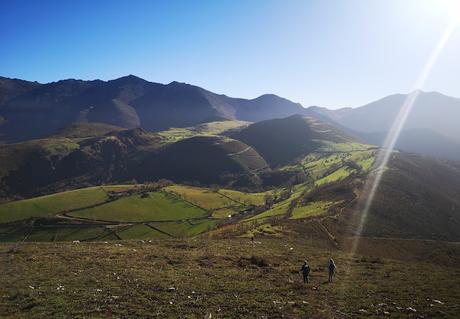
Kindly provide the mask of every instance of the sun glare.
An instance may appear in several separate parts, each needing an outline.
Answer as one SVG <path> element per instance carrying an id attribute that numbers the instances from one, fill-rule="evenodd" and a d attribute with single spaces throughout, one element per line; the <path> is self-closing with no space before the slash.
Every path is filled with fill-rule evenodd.
<path id="1" fill-rule="evenodd" d="M 458 25 L 460 22 L 460 0 L 435 0 L 433 2 L 440 6 L 442 10 L 446 12 L 446 14 L 450 16 L 453 21 Z"/>
<path id="2" fill-rule="evenodd" d="M 424 15 L 441 17 L 447 21 L 447 22 L 452 23 L 457 26 L 460 24 L 460 0 L 418 0 L 410 3 L 415 6 L 422 10 Z M 415 10 L 415 7 L 411 8 Z"/>
<path id="3" fill-rule="evenodd" d="M 433 50 L 423 69 L 422 69 L 418 78 L 414 84 L 412 93 L 408 95 L 401 108 L 392 126 L 385 139 L 383 146 L 378 153 L 373 174 L 370 175 L 364 187 L 365 196 L 362 197 L 362 202 L 358 206 L 358 210 L 362 210 L 357 230 L 357 235 L 352 245 L 351 251 L 354 256 L 360 242 L 360 237 L 367 221 L 367 217 L 372 205 L 380 183 L 388 163 L 395 147 L 396 143 L 410 113 L 425 83 L 436 63 L 439 56 L 458 25 L 460 21 L 460 14 L 456 11 L 456 20 L 449 24 L 443 35 Z M 440 0 L 445 6 L 454 9 L 460 5 L 460 0 L 456 1 L 444 1 Z"/>

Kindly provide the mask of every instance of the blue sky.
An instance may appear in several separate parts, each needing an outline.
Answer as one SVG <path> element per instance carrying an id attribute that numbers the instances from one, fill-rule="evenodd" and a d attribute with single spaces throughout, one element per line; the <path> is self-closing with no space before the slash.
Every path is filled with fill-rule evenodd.
<path id="1" fill-rule="evenodd" d="M 86 1 L 45 1 L 0 0 L 0 75 L 42 82 L 49 82 L 67 78 L 108 80 L 131 73 L 154 82 L 168 83 L 174 80 L 198 85 L 218 93 L 241 97 L 252 98 L 265 93 L 274 93 L 307 106 L 316 105 L 333 108 L 362 105 L 389 94 L 409 92 L 449 23 L 449 7 L 440 4 L 439 0 L 334 0 L 302 1 L 298 0 L 140 1 Z M 456 30 L 441 54 L 423 89 L 460 97 L 460 31 Z"/>

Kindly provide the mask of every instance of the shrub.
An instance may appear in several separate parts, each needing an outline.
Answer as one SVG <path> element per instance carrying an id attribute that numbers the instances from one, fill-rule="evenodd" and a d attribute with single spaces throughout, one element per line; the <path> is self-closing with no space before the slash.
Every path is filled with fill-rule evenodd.
<path id="1" fill-rule="evenodd" d="M 238 265 L 241 267 L 245 267 L 251 265 L 253 265 L 259 267 L 268 267 L 269 265 L 268 261 L 263 257 L 253 255 L 249 258 L 241 257 L 238 261 Z"/>

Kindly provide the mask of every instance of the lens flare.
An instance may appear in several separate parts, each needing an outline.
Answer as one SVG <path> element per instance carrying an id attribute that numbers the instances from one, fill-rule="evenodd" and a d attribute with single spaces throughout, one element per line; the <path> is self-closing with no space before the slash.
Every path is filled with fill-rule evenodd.
<path id="1" fill-rule="evenodd" d="M 358 249 L 359 241 L 375 196 L 381 181 L 387 165 L 394 150 L 395 145 L 417 99 L 421 92 L 420 90 L 426 81 L 447 42 L 452 35 L 456 28 L 458 21 L 453 21 L 448 27 L 432 52 L 426 64 L 418 78 L 414 86 L 414 91 L 407 96 L 390 130 L 385 139 L 384 143 L 377 156 L 372 173 L 371 172 L 364 186 L 364 191 L 360 201 L 357 206 L 357 209 L 361 209 L 359 221 L 353 242 L 351 250 L 353 256 Z"/>
<path id="2" fill-rule="evenodd" d="M 439 5 L 443 6 L 449 16 L 450 16 L 454 23 L 459 24 L 460 22 L 460 1 L 458 0 L 437 0 L 439 1 Z"/>
<path id="3" fill-rule="evenodd" d="M 350 253 L 351 257 L 355 256 L 358 250 L 362 233 L 367 221 L 368 215 L 388 163 L 394 150 L 395 145 L 399 137 L 407 119 L 417 99 L 421 92 L 420 90 L 423 86 L 431 72 L 442 51 L 458 25 L 457 21 L 453 21 L 448 27 L 439 41 L 436 45 L 423 69 L 415 83 L 413 91 L 407 96 L 401 107 L 389 132 L 386 137 L 383 145 L 379 150 L 377 157 L 372 170 L 369 174 L 364 186 L 363 191 L 358 200 L 355 212 L 359 217 L 358 223 L 351 246 Z M 345 281 L 341 281 L 339 288 L 340 293 L 346 295 L 348 285 Z M 344 269 L 343 276 L 348 276 L 352 270 L 350 262 Z"/>

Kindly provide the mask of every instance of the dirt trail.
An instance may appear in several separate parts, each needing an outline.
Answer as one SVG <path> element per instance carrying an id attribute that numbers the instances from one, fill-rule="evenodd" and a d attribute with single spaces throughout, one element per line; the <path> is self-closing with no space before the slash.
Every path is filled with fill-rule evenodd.
<path id="1" fill-rule="evenodd" d="M 80 224 L 89 224 L 96 225 L 94 224 L 101 225 L 109 225 L 113 224 L 113 222 L 98 220 L 83 218 L 78 217 L 70 216 L 65 213 L 61 214 L 56 214 L 54 217 L 71 221 L 75 221 L 79 223 Z"/>
<path id="2" fill-rule="evenodd" d="M 242 154 L 251 149 L 251 148 L 249 145 L 248 147 L 241 151 L 234 153 L 228 154 L 229 157 L 238 155 Z"/>
<path id="3" fill-rule="evenodd" d="M 148 223 L 144 224 L 154 230 L 166 235 L 169 237 L 172 237 L 173 239 L 174 236 L 160 229 L 155 227 Z"/>

